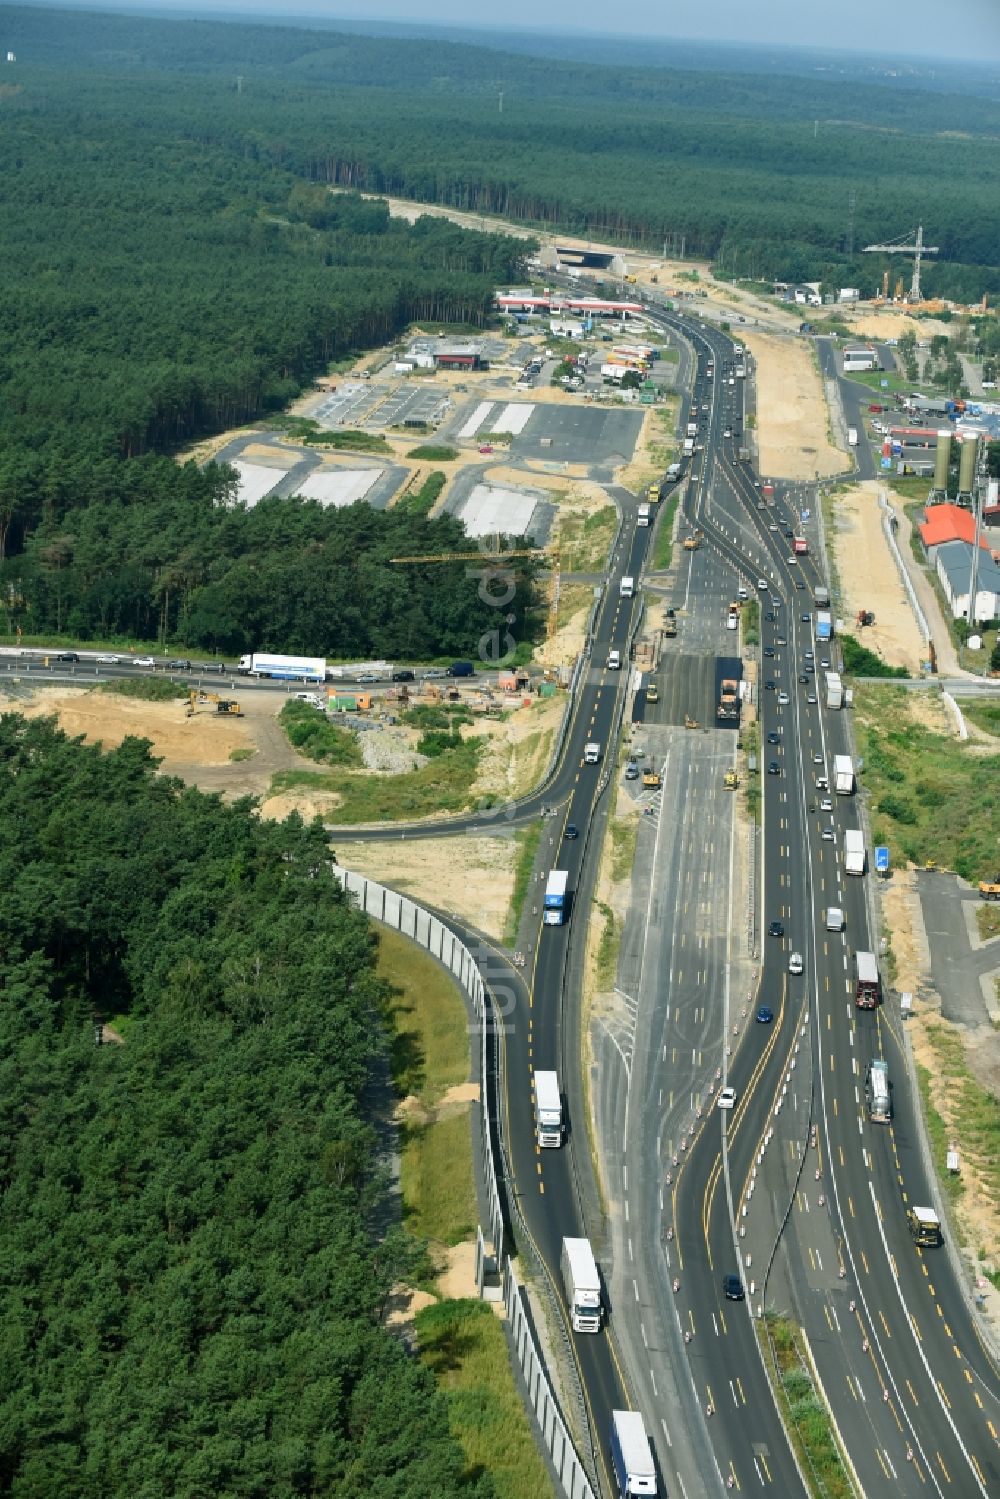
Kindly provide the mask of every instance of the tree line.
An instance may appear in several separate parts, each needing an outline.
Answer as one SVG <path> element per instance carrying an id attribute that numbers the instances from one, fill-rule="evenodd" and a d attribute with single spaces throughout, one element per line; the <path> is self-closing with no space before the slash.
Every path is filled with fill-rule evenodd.
<path id="1" fill-rule="evenodd" d="M 108 754 L 66 738 L 50 721 L 0 717 L 0 1180 L 0 1280 L 4 1307 L 0 1385 L 0 1489 L 21 1499 L 53 1495 L 133 1498 L 141 1494 L 388 1495 L 391 1499 L 490 1498 L 490 1479 L 468 1475 L 431 1376 L 381 1324 L 392 1285 L 420 1271 L 421 1249 L 395 1228 L 374 1242 L 371 1224 L 384 1210 L 384 1185 L 362 1099 L 386 1060 L 383 986 L 375 975 L 373 933 L 333 880 L 324 830 L 293 818 L 280 826 L 156 775 L 146 742 L 128 740 Z"/>

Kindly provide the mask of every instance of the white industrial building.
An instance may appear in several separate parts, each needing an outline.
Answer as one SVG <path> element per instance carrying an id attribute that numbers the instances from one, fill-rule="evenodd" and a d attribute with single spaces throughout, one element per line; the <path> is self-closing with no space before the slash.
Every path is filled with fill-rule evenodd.
<path id="1" fill-rule="evenodd" d="M 938 577 L 954 618 L 968 618 L 973 550 L 972 544 L 956 540 L 937 547 L 935 564 Z M 974 621 L 981 623 L 1000 617 L 1000 568 L 990 552 L 980 549 L 977 573 Z"/>

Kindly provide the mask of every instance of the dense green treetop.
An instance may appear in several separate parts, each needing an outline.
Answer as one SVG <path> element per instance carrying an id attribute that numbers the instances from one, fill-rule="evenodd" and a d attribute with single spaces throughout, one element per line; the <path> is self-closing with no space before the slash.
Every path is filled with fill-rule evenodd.
<path id="1" fill-rule="evenodd" d="M 383 1048 L 371 934 L 332 881 L 323 829 L 293 819 L 279 826 L 155 775 L 147 744 L 129 740 L 108 755 L 69 740 L 45 720 L 0 717 L 0 1264 L 0 1489 L 21 1499 L 162 1495 L 386 1495 L 401 1499 L 490 1495 L 488 1481 L 468 1481 L 432 1379 L 380 1326 L 389 1289 L 414 1256 L 396 1231 L 374 1245 L 367 1225 L 382 1193 L 359 1101 Z M 125 1042 L 94 1047 L 94 1021 L 111 1017 Z"/>

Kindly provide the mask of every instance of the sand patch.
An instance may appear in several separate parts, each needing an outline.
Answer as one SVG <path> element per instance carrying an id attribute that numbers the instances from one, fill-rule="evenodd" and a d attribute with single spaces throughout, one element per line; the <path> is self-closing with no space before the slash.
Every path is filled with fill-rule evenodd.
<path id="1" fill-rule="evenodd" d="M 476 1246 L 474 1241 L 468 1241 L 447 1248 L 443 1251 L 444 1267 L 438 1277 L 437 1284 L 442 1296 L 447 1299 L 474 1298 L 478 1297 L 475 1275 L 475 1260 Z"/>
<path id="2" fill-rule="evenodd" d="M 450 1087 L 438 1102 L 437 1111 L 439 1115 L 450 1106 L 463 1105 L 480 1102 L 480 1086 L 474 1082 L 467 1082 Z"/>
<path id="3" fill-rule="evenodd" d="M 395 840 L 385 843 L 353 842 L 334 837 L 338 863 L 418 899 L 430 899 L 437 908 L 447 910 L 496 940 L 501 940 L 513 889 L 517 848 L 512 835 L 502 833 L 495 836 L 464 836 L 426 840 Z"/>
<path id="4" fill-rule="evenodd" d="M 260 815 L 271 820 L 283 821 L 295 811 L 307 822 L 317 817 L 325 819 L 342 803 L 343 797 L 339 793 L 301 790 L 286 792 L 267 798 L 261 805 Z M 315 766 L 318 773 L 321 767 Z"/>
<path id="5" fill-rule="evenodd" d="M 906 596 L 882 526 L 882 511 L 878 503 L 879 483 L 870 480 L 833 499 L 835 523 L 831 538 L 847 630 L 891 665 L 904 667 L 918 677 L 927 654 L 926 646 Z M 862 629 L 853 623 L 862 608 L 875 613 L 875 625 Z"/>
<path id="6" fill-rule="evenodd" d="M 756 362 L 759 463 L 761 473 L 774 477 L 810 480 L 843 472 L 848 459 L 828 438 L 828 415 L 823 386 L 815 361 L 813 345 L 797 338 L 740 330 Z"/>
<path id="7" fill-rule="evenodd" d="M 36 690 L 29 700 L 6 698 L 0 700 L 3 711 L 17 711 L 30 718 L 55 714 L 60 727 L 70 736 L 82 736 L 87 744 L 100 744 L 106 749 L 118 747 L 128 736 L 151 740 L 153 755 L 162 759 L 164 772 L 195 762 L 208 766 L 227 765 L 234 749 L 253 748 L 253 736 L 245 722 L 204 712 L 187 719 L 183 700 L 165 703 L 126 698 L 117 694 L 91 690 L 52 688 Z"/>

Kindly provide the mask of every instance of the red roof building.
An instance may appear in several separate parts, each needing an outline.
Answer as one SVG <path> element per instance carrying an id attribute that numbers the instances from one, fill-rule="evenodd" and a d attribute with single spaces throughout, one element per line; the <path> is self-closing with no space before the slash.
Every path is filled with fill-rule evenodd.
<path id="1" fill-rule="evenodd" d="M 975 521 L 971 511 L 950 503 L 927 506 L 925 510 L 926 520 L 919 525 L 921 540 L 928 551 L 949 542 L 960 540 L 972 545 L 975 533 Z M 990 541 L 981 535 L 980 544 L 986 550 L 990 550 Z"/>

